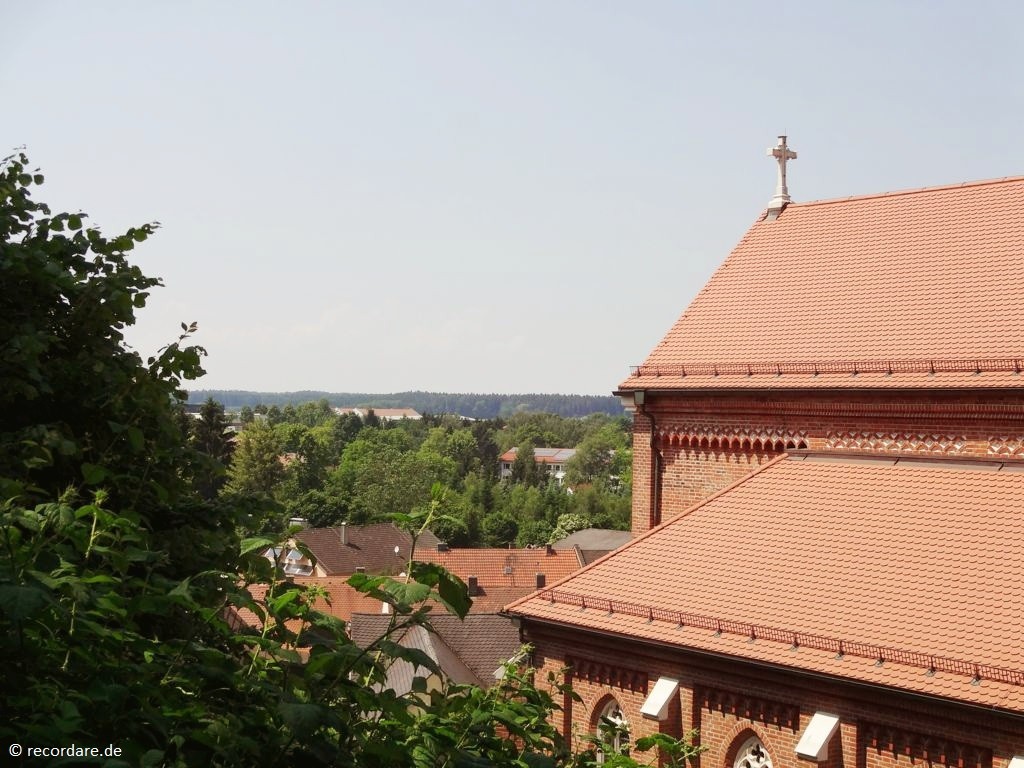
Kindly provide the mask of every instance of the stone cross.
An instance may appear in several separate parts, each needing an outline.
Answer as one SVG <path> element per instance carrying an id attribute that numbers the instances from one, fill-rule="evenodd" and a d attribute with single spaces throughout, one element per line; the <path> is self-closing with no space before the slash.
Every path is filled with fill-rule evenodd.
<path id="1" fill-rule="evenodd" d="M 797 158 L 797 153 L 789 149 L 787 145 L 787 136 L 780 134 L 778 145 L 767 150 L 767 155 L 776 158 L 778 165 L 778 174 L 777 187 L 768 207 L 769 211 L 781 211 L 785 204 L 791 202 L 786 180 L 786 164 L 788 160 L 793 160 Z"/>

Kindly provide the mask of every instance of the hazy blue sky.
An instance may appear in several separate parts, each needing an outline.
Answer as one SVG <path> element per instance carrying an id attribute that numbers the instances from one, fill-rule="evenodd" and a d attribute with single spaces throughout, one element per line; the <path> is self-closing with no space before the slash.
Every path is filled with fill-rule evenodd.
<path id="1" fill-rule="evenodd" d="M 137 251 L 136 263 L 164 281 L 129 338 L 145 356 L 174 338 L 181 321 L 199 321 L 197 340 L 210 354 L 199 388 L 609 393 L 643 359 L 766 205 L 775 187 L 775 165 L 764 152 L 784 130 L 800 158 L 790 166 L 790 194 L 799 201 L 1024 174 L 1024 3 L 1012 2 L 451 2 L 0 2 L 0 82 L 4 95 L 0 150 L 24 145 L 48 178 L 39 196 L 58 209 L 83 210 L 109 235 L 136 223 L 159 220 L 164 228 Z"/>

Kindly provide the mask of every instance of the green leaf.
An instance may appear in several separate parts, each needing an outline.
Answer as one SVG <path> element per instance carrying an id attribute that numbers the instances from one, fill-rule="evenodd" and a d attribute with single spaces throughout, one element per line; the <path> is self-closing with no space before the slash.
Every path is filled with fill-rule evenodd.
<path id="1" fill-rule="evenodd" d="M 132 426 L 128 426 L 126 430 L 129 442 L 133 450 L 138 451 L 142 451 L 144 444 L 144 434 L 140 428 Z"/>
<path id="2" fill-rule="evenodd" d="M 452 613 L 462 618 L 468 614 L 471 604 L 467 585 L 459 578 L 438 564 L 416 562 L 412 564 L 412 576 L 417 582 L 438 588 L 437 594 L 432 596 Z"/>
<path id="3" fill-rule="evenodd" d="M 297 601 L 302 592 L 298 589 L 289 589 L 282 594 L 274 597 L 268 606 L 273 613 L 278 613 L 286 606 Z"/>
<path id="4" fill-rule="evenodd" d="M 262 551 L 271 548 L 275 545 L 275 541 L 266 537 L 250 537 L 242 540 L 239 553 L 241 555 L 245 555 L 258 550 Z"/>
<path id="5" fill-rule="evenodd" d="M 323 718 L 323 709 L 319 704 L 296 702 L 282 702 L 278 707 L 278 711 L 288 726 L 298 734 L 310 733 L 319 726 Z"/>
<path id="6" fill-rule="evenodd" d="M 68 225 L 70 229 L 75 230 L 80 230 L 82 227 L 82 222 L 81 215 L 73 214 L 68 217 Z"/>
<path id="7" fill-rule="evenodd" d="M 81 471 L 87 485 L 95 485 L 101 483 L 108 476 L 108 471 L 105 467 L 89 463 L 83 463 L 81 467 Z"/>
<path id="8" fill-rule="evenodd" d="M 0 610 L 14 621 L 19 622 L 39 612 L 48 603 L 48 596 L 40 590 L 31 586 L 11 585 L 0 585 Z"/>

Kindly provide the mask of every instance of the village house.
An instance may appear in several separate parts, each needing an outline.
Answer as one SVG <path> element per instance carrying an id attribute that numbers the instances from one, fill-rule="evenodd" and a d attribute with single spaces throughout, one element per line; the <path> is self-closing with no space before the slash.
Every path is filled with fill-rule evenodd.
<path id="1" fill-rule="evenodd" d="M 383 421 L 400 421 L 404 419 L 414 420 L 418 420 L 422 419 L 422 415 L 414 409 L 410 408 L 383 408 L 361 407 L 333 407 L 333 412 L 338 416 L 353 414 L 365 420 L 371 413 Z"/>
<path id="2" fill-rule="evenodd" d="M 571 682 L 583 701 L 564 700 L 559 725 L 567 735 L 594 732 L 602 717 L 633 737 L 700 729 L 700 768 L 907 768 L 921 764 L 962 768 L 1024 767 L 1024 225 L 1024 177 L 806 203 L 790 202 L 784 170 L 795 155 L 779 137 L 777 193 L 725 262 L 618 393 L 634 414 L 634 481 L 631 543 L 508 608 L 535 649 L 534 664 Z"/>
<path id="3" fill-rule="evenodd" d="M 496 681 L 495 673 L 520 650 L 519 634 L 511 618 L 500 613 L 502 607 L 576 571 L 584 564 L 578 549 L 556 550 L 550 547 L 515 549 L 451 549 L 428 530 L 419 536 L 413 555 L 416 561 L 439 564 L 466 583 L 472 602 L 469 616 L 463 621 L 436 606 L 431 619 L 434 630 L 414 627 L 391 639 L 404 645 L 420 649 L 434 660 L 449 681 L 489 686 Z M 267 550 L 264 557 L 281 566 L 284 574 L 296 586 L 317 588 L 324 593 L 313 601 L 312 608 L 346 622 L 348 633 L 363 648 L 381 636 L 389 623 L 390 606 L 360 592 L 347 583 L 348 577 L 357 573 L 403 577 L 412 551 L 412 537 L 390 522 L 362 526 L 343 524 L 326 528 L 305 528 L 296 532 L 292 545 Z M 400 694 L 409 691 L 414 675 L 428 677 L 429 686 L 438 687 L 443 681 L 422 669 L 400 661 L 389 669 L 386 686 Z M 248 607 L 230 607 L 225 618 L 238 631 L 260 631 L 263 624 L 257 613 Z M 253 584 L 247 589 L 257 604 L 267 600 L 267 584 Z M 298 649 L 303 654 L 316 634 L 312 630 Z M 299 621 L 290 621 L 288 629 L 298 631 Z"/>
<path id="4" fill-rule="evenodd" d="M 538 467 L 556 480 L 560 486 L 565 478 L 566 463 L 577 453 L 575 448 L 534 448 L 534 460 Z M 512 468 L 518 454 L 518 448 L 514 447 L 499 456 L 501 480 L 512 478 Z"/>

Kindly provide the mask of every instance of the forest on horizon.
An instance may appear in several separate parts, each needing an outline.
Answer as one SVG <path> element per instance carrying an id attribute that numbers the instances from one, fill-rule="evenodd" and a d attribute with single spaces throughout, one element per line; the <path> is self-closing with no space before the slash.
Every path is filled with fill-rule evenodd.
<path id="1" fill-rule="evenodd" d="M 324 399 L 333 407 L 412 408 L 422 414 L 453 414 L 474 419 L 507 418 L 518 413 L 550 413 L 566 418 L 578 418 L 599 413 L 617 417 L 625 413 L 621 403 L 616 396 L 529 393 L 525 394 L 442 393 L 415 391 L 384 394 L 364 393 L 332 393 L 320 391 L 302 391 L 279 393 L 236 390 L 201 389 L 189 392 L 188 405 L 197 407 L 210 398 L 224 406 L 226 410 L 233 411 L 245 406 L 297 405 Z"/>

